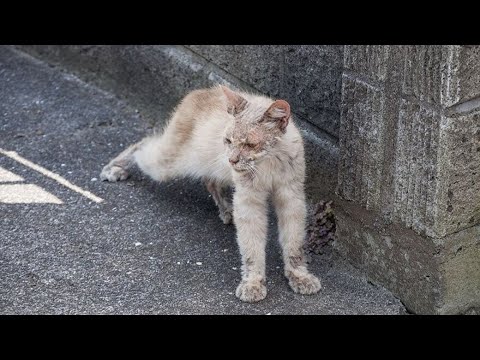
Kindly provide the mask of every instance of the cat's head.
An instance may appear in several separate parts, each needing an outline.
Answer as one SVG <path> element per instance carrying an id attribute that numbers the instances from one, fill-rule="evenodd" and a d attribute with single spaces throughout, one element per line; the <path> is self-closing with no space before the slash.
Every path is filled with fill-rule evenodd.
<path id="1" fill-rule="evenodd" d="M 223 86 L 221 87 L 227 99 L 228 107 L 228 112 L 234 117 L 234 121 L 226 130 L 224 138 L 224 142 L 229 161 L 233 169 L 237 171 L 247 171 L 254 172 L 256 165 L 270 155 L 271 155 L 277 143 L 285 133 L 291 116 L 289 104 L 283 100 L 277 100 L 272 103 L 266 109 L 265 104 L 249 103 L 243 96 Z"/>

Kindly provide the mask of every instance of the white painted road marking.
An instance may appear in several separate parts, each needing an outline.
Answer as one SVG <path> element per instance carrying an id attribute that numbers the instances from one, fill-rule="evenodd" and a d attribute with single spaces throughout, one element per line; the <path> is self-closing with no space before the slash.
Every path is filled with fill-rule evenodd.
<path id="1" fill-rule="evenodd" d="M 63 204 L 63 202 L 57 197 L 38 186 L 33 184 L 25 184 L 22 177 L 12 172 L 0 167 L 0 203 L 7 203 L 11 204 L 24 203 L 44 203 Z"/>
<path id="2" fill-rule="evenodd" d="M 5 182 L 20 182 L 24 180 L 21 176 L 19 176 L 7 170 L 0 167 L 0 183 Z"/>
<path id="3" fill-rule="evenodd" d="M 32 184 L 0 184 L 0 203 L 8 203 L 12 204 L 17 203 L 43 203 L 64 204 L 61 200 L 52 194 L 44 190 L 40 187 L 36 185 Z"/>
<path id="4" fill-rule="evenodd" d="M 73 184 L 61 176 L 38 165 L 22 157 L 13 151 L 7 151 L 1 148 L 0 149 L 0 154 L 7 156 L 16 161 L 56 181 L 62 185 L 80 194 L 97 203 L 105 201 L 90 192 L 79 187 Z"/>

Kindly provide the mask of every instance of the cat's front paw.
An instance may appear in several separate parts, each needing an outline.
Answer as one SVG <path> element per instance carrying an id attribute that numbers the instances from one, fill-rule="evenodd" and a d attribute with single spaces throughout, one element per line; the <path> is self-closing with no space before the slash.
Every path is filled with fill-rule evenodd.
<path id="1" fill-rule="evenodd" d="M 319 279 L 311 273 L 305 272 L 300 272 L 288 271 L 286 275 L 289 281 L 290 286 L 294 292 L 302 294 L 314 294 L 318 292 L 321 288 L 321 284 Z"/>
<path id="2" fill-rule="evenodd" d="M 126 170 L 119 166 L 113 165 L 106 165 L 100 174 L 100 178 L 102 181 L 106 181 L 113 182 L 126 180 L 129 176 L 129 174 Z"/>
<path id="3" fill-rule="evenodd" d="M 264 281 L 247 281 L 243 280 L 239 285 L 236 290 L 236 296 L 241 300 L 247 302 L 257 302 L 264 299 L 267 294 L 267 289 L 263 282 Z"/>

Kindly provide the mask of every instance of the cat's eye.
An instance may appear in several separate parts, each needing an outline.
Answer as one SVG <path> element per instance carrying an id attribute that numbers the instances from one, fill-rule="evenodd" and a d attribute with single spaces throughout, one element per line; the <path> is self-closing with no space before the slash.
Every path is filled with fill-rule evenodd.
<path id="1" fill-rule="evenodd" d="M 231 144 L 231 140 L 229 138 L 225 138 L 225 143 L 230 144 Z"/>

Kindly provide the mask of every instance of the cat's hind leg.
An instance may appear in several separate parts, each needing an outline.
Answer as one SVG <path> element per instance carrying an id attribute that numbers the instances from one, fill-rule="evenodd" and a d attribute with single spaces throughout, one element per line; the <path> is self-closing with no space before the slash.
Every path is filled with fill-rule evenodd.
<path id="1" fill-rule="evenodd" d="M 213 198 L 219 210 L 219 216 L 224 224 L 233 224 L 233 208 L 232 204 L 228 198 L 227 189 L 215 180 L 208 179 L 204 179 L 204 182 L 208 191 L 209 191 Z"/>
<path id="2" fill-rule="evenodd" d="M 128 170 L 135 164 L 134 153 L 138 150 L 143 140 L 130 146 L 109 162 L 102 170 L 100 174 L 100 179 L 103 181 L 108 181 L 112 182 L 126 180 L 129 176 Z"/>

